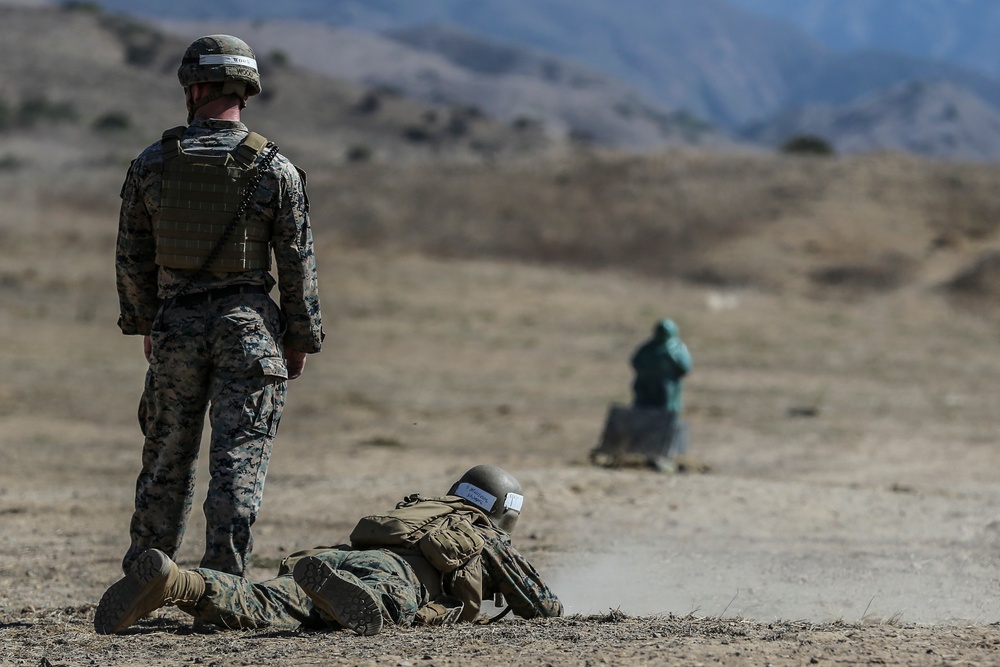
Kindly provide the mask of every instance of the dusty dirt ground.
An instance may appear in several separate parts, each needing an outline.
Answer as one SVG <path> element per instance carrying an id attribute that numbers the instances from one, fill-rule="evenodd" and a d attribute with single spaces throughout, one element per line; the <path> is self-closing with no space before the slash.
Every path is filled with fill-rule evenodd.
<path id="1" fill-rule="evenodd" d="M 408 491 L 444 489 L 468 464 L 494 460 L 522 477 L 529 501 L 516 539 L 566 601 L 569 618 L 546 622 L 504 620 L 492 626 L 442 630 L 399 629 L 369 640 L 335 634 L 231 633 L 192 635 L 184 615 L 168 609 L 121 637 L 97 637 L 91 631 L 93 605 L 115 576 L 123 548 L 140 445 L 132 415 L 143 372 L 138 343 L 112 331 L 114 302 L 105 294 L 67 293 L 68 303 L 28 307 L 9 296 L 0 329 L 4 342 L 0 569 L 2 664 L 468 664 L 489 658 L 503 664 L 804 664 L 812 661 L 889 664 L 990 664 L 1000 639 L 997 570 L 1000 539 L 994 418 L 995 332 L 986 322 L 902 297 L 823 307 L 752 294 L 731 295 L 720 308 L 714 294 L 609 275 L 572 274 L 500 264 L 437 263 L 406 256 L 390 258 L 331 248 L 324 280 L 330 317 L 328 347 L 294 384 L 258 527 L 254 578 L 265 578 L 286 551 L 343 539 L 360 512 L 390 504 Z M 677 313 L 697 363 L 687 389 L 692 455 L 709 470 L 672 475 L 587 465 L 609 403 L 627 399 L 626 353 L 665 308 Z M 196 513 L 180 559 L 190 566 L 199 558 L 200 526 Z M 93 314 L 78 313 L 91 298 Z"/>
<path id="2" fill-rule="evenodd" d="M 495 461 L 522 479 L 528 500 L 514 539 L 563 599 L 569 615 L 563 619 L 435 629 L 393 629 L 371 639 L 336 633 L 229 632 L 193 635 L 188 618 L 171 608 L 157 613 L 123 636 L 96 637 L 91 628 L 95 602 L 118 574 L 141 447 L 134 415 L 144 369 L 140 340 L 118 334 L 111 256 L 114 211 L 69 201 L 63 208 L 8 181 L 0 258 L 0 665 L 461 665 L 830 664 L 985 665 L 1000 662 L 1000 532 L 997 433 L 998 329 L 988 316 L 956 309 L 924 286 L 826 301 L 748 291 L 723 291 L 608 272 L 583 272 L 501 262 L 442 261 L 342 247 L 318 233 L 327 345 L 293 385 L 267 482 L 251 577 L 263 580 L 290 550 L 344 541 L 357 517 L 414 491 L 442 491 L 469 465 Z M 691 427 L 691 471 L 668 476 L 641 469 L 603 469 L 588 464 L 609 404 L 628 401 L 628 354 L 665 314 L 676 318 L 696 360 L 687 388 L 685 415 Z M 179 561 L 187 567 L 198 563 L 203 525 L 196 509 Z"/>

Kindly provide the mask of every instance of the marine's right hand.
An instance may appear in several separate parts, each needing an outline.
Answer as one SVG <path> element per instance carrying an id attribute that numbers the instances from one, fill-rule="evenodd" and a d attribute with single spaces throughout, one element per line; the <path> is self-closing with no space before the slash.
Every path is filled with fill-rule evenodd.
<path id="1" fill-rule="evenodd" d="M 301 376 L 304 370 L 306 363 L 307 355 L 306 353 L 285 349 L 286 364 L 288 373 L 288 380 L 294 380 Z"/>

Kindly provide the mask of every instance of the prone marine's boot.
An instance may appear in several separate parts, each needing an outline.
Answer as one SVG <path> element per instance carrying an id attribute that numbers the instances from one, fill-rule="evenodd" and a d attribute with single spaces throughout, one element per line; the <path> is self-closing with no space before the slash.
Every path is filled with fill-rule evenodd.
<path id="1" fill-rule="evenodd" d="M 119 633 L 149 613 L 166 605 L 194 606 L 205 592 L 205 580 L 195 572 L 180 569 L 163 551 L 152 549 L 144 552 L 134 561 L 127 575 L 112 585 L 104 594 L 95 613 L 94 623 L 95 631 L 99 634 Z"/>
<path id="2" fill-rule="evenodd" d="M 323 615 L 359 635 L 368 636 L 377 634 L 382 630 L 383 617 L 378 596 L 356 576 L 349 572 L 338 570 L 320 558 L 309 556 L 297 561 L 293 571 L 293 579 L 306 592 Z"/>

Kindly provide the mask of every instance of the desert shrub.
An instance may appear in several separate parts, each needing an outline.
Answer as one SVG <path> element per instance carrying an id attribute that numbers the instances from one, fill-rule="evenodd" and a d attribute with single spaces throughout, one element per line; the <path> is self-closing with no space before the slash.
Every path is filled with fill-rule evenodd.
<path id="1" fill-rule="evenodd" d="M 446 127 L 446 131 L 450 136 L 458 138 L 468 134 L 470 127 L 468 120 L 460 116 L 452 115 L 450 118 Z"/>
<path id="2" fill-rule="evenodd" d="M 943 238 L 954 237 L 981 240 L 994 236 L 1000 228 L 1000 194 L 995 186 L 998 173 L 995 169 L 975 168 L 949 165 L 947 170 L 937 175 L 928 191 L 937 194 L 928 204 L 934 227 Z"/>
<path id="3" fill-rule="evenodd" d="M 373 151 L 369 146 L 361 144 L 353 145 L 348 148 L 345 155 L 347 161 L 353 163 L 367 162 L 373 157 Z"/>
<path id="4" fill-rule="evenodd" d="M 465 106 L 461 106 L 454 109 L 453 112 L 457 115 L 463 116 L 467 119 L 481 119 L 485 117 L 485 115 L 479 107 L 472 105 Z"/>
<path id="5" fill-rule="evenodd" d="M 370 91 L 365 93 L 362 97 L 353 107 L 353 111 L 358 114 L 367 115 L 375 114 L 381 109 L 382 101 L 380 95 L 376 92 Z"/>
<path id="6" fill-rule="evenodd" d="M 21 127 L 32 127 L 45 122 L 60 122 L 75 121 L 79 115 L 71 102 L 53 102 L 43 97 L 28 98 L 21 104 L 15 115 L 14 124 Z"/>
<path id="7" fill-rule="evenodd" d="M 970 267 L 960 272 L 945 285 L 946 289 L 955 295 L 966 296 L 985 296 L 994 297 L 1000 294 L 1000 252 L 992 252 L 980 258 Z"/>
<path id="8" fill-rule="evenodd" d="M 797 135 L 790 138 L 780 147 L 780 152 L 788 154 L 813 155 L 828 156 L 833 155 L 835 151 L 830 143 L 823 138 L 815 135 Z"/>
<path id="9" fill-rule="evenodd" d="M 137 67 L 149 67 L 155 63 L 164 43 L 164 38 L 163 34 L 148 26 L 123 16 L 112 16 L 105 23 L 106 27 L 113 33 L 125 50 L 125 60 L 127 64 Z"/>
<path id="10" fill-rule="evenodd" d="M 71 11 L 89 12 L 95 14 L 99 14 L 103 11 L 99 2 L 91 2 L 71 0 L 67 0 L 60 5 L 63 10 Z"/>
<path id="11" fill-rule="evenodd" d="M 689 270 L 681 272 L 682 277 L 691 282 L 700 285 L 723 288 L 739 288 L 752 286 L 754 282 L 752 278 L 738 271 L 731 271 L 724 267 L 710 266 L 697 266 Z"/>
<path id="12" fill-rule="evenodd" d="M 16 155 L 8 154 L 0 156 L 0 171 L 12 171 L 17 169 L 24 165 L 24 161 Z"/>
<path id="13" fill-rule="evenodd" d="M 127 129 L 132 125 L 129 116 L 121 112 L 108 112 L 97 118 L 93 123 L 93 128 L 98 131 L 107 132 L 123 131 Z"/>
<path id="14" fill-rule="evenodd" d="M 913 273 L 914 261 L 906 256 L 896 253 L 886 253 L 874 261 L 866 263 L 840 264 L 816 269 L 810 273 L 810 279 L 818 286 L 855 290 L 891 291 L 905 284 Z"/>
<path id="15" fill-rule="evenodd" d="M 269 55 L 269 60 L 271 64 L 277 68 L 282 68 L 286 67 L 291 63 L 290 58 L 286 52 L 282 50 L 273 50 Z"/>
<path id="16" fill-rule="evenodd" d="M 402 98 L 406 97 L 403 91 L 398 87 L 386 84 L 380 84 L 373 89 L 379 95 L 383 97 L 394 98 Z"/>
<path id="17" fill-rule="evenodd" d="M 525 131 L 540 128 L 542 125 L 541 121 L 527 116 L 519 116 L 511 122 L 511 126 L 518 131 Z"/>
<path id="18" fill-rule="evenodd" d="M 431 140 L 432 136 L 431 132 L 426 128 L 421 126 L 411 125 L 404 128 L 402 132 L 404 138 L 411 142 L 418 143 L 427 142 Z"/>

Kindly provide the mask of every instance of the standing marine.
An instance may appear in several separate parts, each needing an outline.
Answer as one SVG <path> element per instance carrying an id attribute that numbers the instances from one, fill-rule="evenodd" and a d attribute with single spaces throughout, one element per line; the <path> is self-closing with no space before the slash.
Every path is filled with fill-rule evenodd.
<path id="1" fill-rule="evenodd" d="M 253 548 L 251 530 L 259 511 L 272 445 L 285 404 L 288 380 L 301 376 L 308 354 L 320 352 L 323 336 L 315 256 L 304 173 L 278 152 L 275 144 L 244 126 L 240 115 L 249 98 L 262 92 L 255 54 L 244 41 L 224 34 L 199 38 L 186 49 L 178 71 L 188 110 L 188 125 L 169 129 L 131 163 L 123 187 L 116 251 L 116 270 L 120 309 L 119 327 L 125 335 L 142 335 L 148 366 L 138 417 L 145 438 L 130 528 L 131 542 L 121 566 L 130 573 L 140 555 L 156 548 L 172 558 L 181 544 L 193 500 L 196 468 L 206 412 L 212 432 L 208 451 L 210 480 L 204 507 L 207 526 L 202 566 L 235 575 L 243 575 Z"/>
<path id="2" fill-rule="evenodd" d="M 231 629 L 348 629 L 360 635 L 375 635 L 388 625 L 439 625 L 482 620 L 482 601 L 501 595 L 511 611 L 523 618 L 562 616 L 564 606 L 531 565 L 511 544 L 511 533 L 523 508 L 522 486 L 512 474 L 494 465 L 477 465 L 466 472 L 443 496 L 409 495 L 392 510 L 362 518 L 351 533 L 351 543 L 296 552 L 283 560 L 275 577 L 259 583 L 207 568 L 181 570 L 164 552 L 153 549 L 141 554 L 125 577 L 113 584 L 102 597 L 93 621 L 98 634 L 119 633 L 156 609 L 173 604 L 202 624 Z"/>

